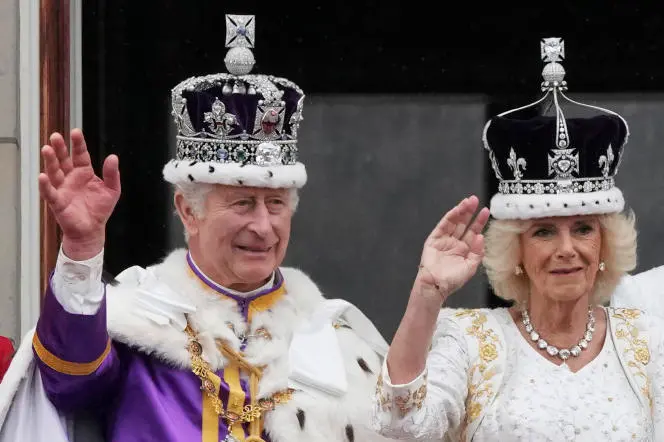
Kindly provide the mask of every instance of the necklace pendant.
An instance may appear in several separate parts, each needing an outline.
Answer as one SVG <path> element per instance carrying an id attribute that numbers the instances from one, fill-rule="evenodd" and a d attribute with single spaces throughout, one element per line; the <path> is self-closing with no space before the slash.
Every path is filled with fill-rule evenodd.
<path id="1" fill-rule="evenodd" d="M 561 349 L 558 354 L 559 356 L 562 360 L 566 360 L 570 357 L 571 353 L 571 351 L 566 349 Z"/>

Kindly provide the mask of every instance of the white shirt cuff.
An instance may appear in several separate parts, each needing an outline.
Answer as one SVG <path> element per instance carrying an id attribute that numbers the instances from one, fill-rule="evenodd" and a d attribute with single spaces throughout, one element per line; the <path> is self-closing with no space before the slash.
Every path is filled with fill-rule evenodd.
<path id="1" fill-rule="evenodd" d="M 393 384 L 390 378 L 387 366 L 387 357 L 382 365 L 381 374 L 378 381 L 376 392 L 378 402 L 384 412 L 392 413 L 396 419 L 402 419 L 407 415 L 421 408 L 426 396 L 427 390 L 427 367 L 421 373 L 411 381 L 405 384 Z"/>
<path id="2" fill-rule="evenodd" d="M 93 315 L 97 313 L 103 301 L 105 290 L 102 282 L 103 256 L 104 250 L 94 257 L 83 261 L 74 261 L 66 256 L 61 247 L 58 256 L 54 273 L 51 280 L 53 294 L 65 311 L 72 314 Z"/>
<path id="3" fill-rule="evenodd" d="M 425 382 L 427 373 L 427 369 L 426 365 L 421 373 L 408 383 L 402 384 L 393 384 L 389 375 L 389 371 L 387 365 L 387 357 L 383 360 L 382 368 L 381 366 L 383 380 L 386 386 L 393 390 L 394 389 L 398 389 L 415 390 L 421 386 Z"/>

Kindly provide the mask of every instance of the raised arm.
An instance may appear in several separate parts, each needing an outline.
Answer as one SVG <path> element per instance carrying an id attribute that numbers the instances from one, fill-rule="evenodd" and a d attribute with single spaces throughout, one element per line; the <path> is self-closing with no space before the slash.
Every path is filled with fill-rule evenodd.
<path id="1" fill-rule="evenodd" d="M 441 307 L 447 297 L 467 282 L 475 273 L 483 257 L 483 237 L 481 233 L 489 217 L 488 209 L 484 208 L 473 218 L 478 206 L 478 199 L 472 196 L 462 201 L 445 215 L 427 238 L 423 249 L 419 271 L 416 277 L 405 313 L 391 345 L 376 393 L 374 412 L 374 428 L 381 433 L 393 437 L 419 440 L 442 439 L 444 435 L 458 426 L 463 415 L 466 393 L 468 360 L 463 335 L 453 321 L 445 318 L 441 311 Z"/>
<path id="2" fill-rule="evenodd" d="M 104 403 L 113 390 L 113 385 L 119 375 L 119 360 L 111 344 L 106 328 L 105 288 L 101 280 L 106 224 L 120 196 L 120 179 L 117 156 L 111 155 L 104 161 L 103 180 L 95 175 L 83 135 L 80 130 L 74 129 L 71 134 L 72 148 L 70 154 L 62 136 L 56 133 L 51 136 L 50 143 L 42 148 L 45 172 L 39 175 L 39 187 L 41 196 L 47 203 L 63 233 L 62 243 L 56 266 L 46 290 L 43 309 L 38 322 L 33 340 L 33 349 L 36 356 L 45 390 L 50 400 L 61 410 L 70 410 Z"/>

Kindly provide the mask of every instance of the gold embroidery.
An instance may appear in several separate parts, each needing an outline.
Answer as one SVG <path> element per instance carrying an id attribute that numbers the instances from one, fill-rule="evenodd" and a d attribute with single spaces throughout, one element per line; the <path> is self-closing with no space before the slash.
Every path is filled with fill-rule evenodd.
<path id="1" fill-rule="evenodd" d="M 402 418 L 415 409 L 420 410 L 422 407 L 427 394 L 427 373 L 423 377 L 423 383 L 416 391 L 409 391 L 404 395 L 394 397 L 394 401 L 384 390 L 384 381 L 381 373 L 378 378 L 376 389 L 376 395 L 378 399 L 379 405 L 383 411 L 392 411 L 392 403 L 394 403 L 399 411 L 400 417 Z"/>
<path id="2" fill-rule="evenodd" d="M 457 312 L 455 316 L 460 318 L 469 317 L 473 320 L 471 324 L 465 331 L 468 335 L 473 336 L 477 339 L 479 348 L 479 360 L 472 363 L 468 375 L 468 393 L 466 399 L 466 415 L 461 429 L 462 441 L 466 436 L 466 432 L 469 425 L 481 416 L 485 405 L 494 394 L 492 379 L 496 374 L 495 368 L 489 364 L 498 358 L 498 345 L 499 339 L 494 330 L 484 327 L 488 320 L 486 313 L 476 310 L 469 309 Z"/>
<path id="3" fill-rule="evenodd" d="M 491 344 L 483 344 L 480 348 L 480 352 L 479 354 L 481 359 L 485 362 L 490 362 L 497 358 L 497 352 L 496 348 L 494 344 L 490 343 Z"/>
<path id="4" fill-rule="evenodd" d="M 385 393 L 384 388 L 384 383 L 382 373 L 378 377 L 376 387 L 376 396 L 378 399 L 379 405 L 383 411 L 391 411 L 392 406 L 391 402 L 391 398 L 389 394 Z"/>
<path id="5" fill-rule="evenodd" d="M 426 376 L 425 374 L 423 381 L 424 382 L 416 391 L 408 391 L 404 396 L 395 396 L 394 402 L 399 410 L 400 417 L 404 417 L 415 409 L 420 410 L 422 406 L 427 393 Z"/>
<path id="6" fill-rule="evenodd" d="M 615 336 L 626 343 L 624 354 L 627 359 L 627 366 L 631 368 L 636 379 L 642 379 L 641 391 L 648 400 L 651 410 L 653 409 L 653 399 L 651 393 L 651 386 L 650 379 L 646 372 L 645 367 L 650 361 L 650 353 L 648 347 L 648 341 L 640 336 L 640 330 L 634 325 L 632 321 L 640 317 L 642 311 L 635 309 L 629 309 L 617 308 L 612 310 L 612 317 L 619 320 L 618 324 L 616 328 Z M 630 353 L 634 356 L 630 359 Z"/>
<path id="7" fill-rule="evenodd" d="M 635 359 L 639 362 L 644 365 L 648 365 L 650 358 L 650 354 L 648 348 L 642 347 L 641 348 L 637 348 L 635 351 Z"/>

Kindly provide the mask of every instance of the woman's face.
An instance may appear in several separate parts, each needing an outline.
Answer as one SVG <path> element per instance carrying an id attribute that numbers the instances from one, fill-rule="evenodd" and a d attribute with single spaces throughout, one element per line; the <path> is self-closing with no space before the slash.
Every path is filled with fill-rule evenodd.
<path id="1" fill-rule="evenodd" d="M 578 299 L 583 296 L 590 296 L 595 282 L 600 263 L 602 235 L 599 219 L 595 216 L 568 216 L 537 219 L 528 230 L 521 234 L 522 265 L 530 283 L 531 296 L 543 296 L 556 301 L 569 301 Z"/>

